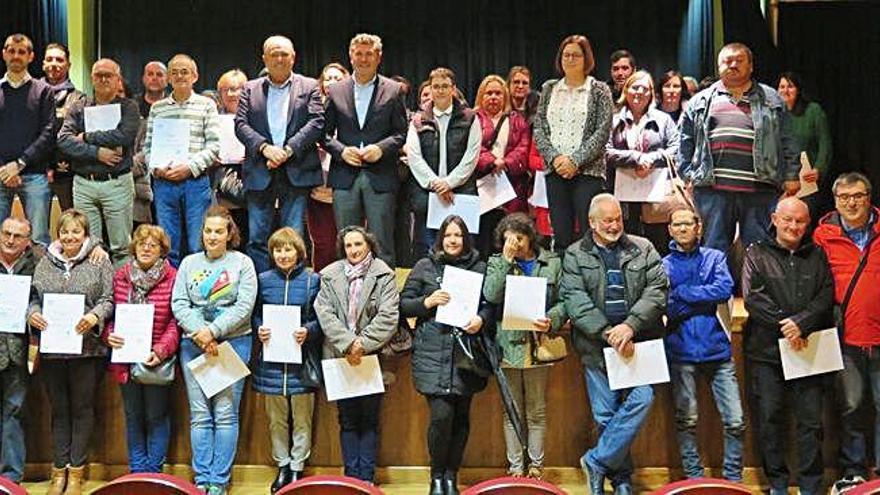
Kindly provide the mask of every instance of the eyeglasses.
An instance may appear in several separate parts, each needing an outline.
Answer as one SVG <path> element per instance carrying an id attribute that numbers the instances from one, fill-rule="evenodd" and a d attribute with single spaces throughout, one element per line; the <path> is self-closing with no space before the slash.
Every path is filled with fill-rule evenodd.
<path id="1" fill-rule="evenodd" d="M 561 58 L 566 59 L 579 59 L 584 57 L 585 56 L 581 53 L 575 52 L 565 52 L 567 53 L 562 53 Z"/>
<path id="2" fill-rule="evenodd" d="M 29 239 L 30 236 L 26 234 L 20 234 L 4 230 L 0 232 L 0 237 L 6 239 L 10 239 L 17 242 L 23 241 Z"/>
<path id="3" fill-rule="evenodd" d="M 836 194 L 835 197 L 839 202 L 844 203 L 848 203 L 852 201 L 856 203 L 862 203 L 868 198 L 868 194 L 863 192 L 858 193 L 848 194 Z"/>
<path id="4" fill-rule="evenodd" d="M 453 86 L 449 84 L 432 84 L 431 86 L 432 90 L 437 91 L 447 91 L 451 90 Z"/>
<path id="5" fill-rule="evenodd" d="M 98 73 L 92 73 L 92 77 L 98 80 L 110 80 L 115 78 L 117 74 L 110 72 L 102 72 Z"/>
<path id="6" fill-rule="evenodd" d="M 688 227 L 688 228 L 692 227 L 696 225 L 696 222 L 691 221 L 688 221 L 684 222 L 674 222 L 669 225 L 674 228 Z"/>

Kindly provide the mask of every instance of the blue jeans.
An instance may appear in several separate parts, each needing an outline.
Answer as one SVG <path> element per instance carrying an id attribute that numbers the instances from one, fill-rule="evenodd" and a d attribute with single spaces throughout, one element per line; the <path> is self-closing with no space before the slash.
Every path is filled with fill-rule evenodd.
<path id="1" fill-rule="evenodd" d="M 374 478 L 378 449 L 378 431 L 383 393 L 338 400 L 337 402 L 338 418 L 345 475 L 372 483 Z"/>
<path id="2" fill-rule="evenodd" d="M 740 237 L 744 249 L 755 242 L 770 238 L 770 215 L 775 208 L 780 193 L 772 191 L 766 191 L 747 193 L 715 190 L 710 187 L 699 187 L 694 190 L 695 204 L 702 217 L 704 246 L 720 250 L 727 253 L 734 240 L 738 222 Z"/>
<path id="3" fill-rule="evenodd" d="M 704 469 L 700 458 L 696 433 L 698 418 L 697 388 L 695 378 L 698 373 L 709 377 L 716 406 L 721 416 L 724 427 L 724 450 L 723 475 L 725 479 L 737 482 L 742 481 L 742 438 L 744 430 L 744 422 L 738 382 L 735 372 L 735 365 L 732 360 L 692 364 L 694 363 L 670 363 L 670 372 L 675 406 L 677 435 L 685 475 L 689 478 L 704 477 Z"/>
<path id="4" fill-rule="evenodd" d="M 605 370 L 595 368 L 585 367 L 585 377 L 592 414 L 599 430 L 598 440 L 595 447 L 585 453 L 586 461 L 591 468 L 600 472 L 609 477 L 615 487 L 621 484 L 629 484 L 633 468 L 629 452 L 631 445 L 648 415 L 653 401 L 654 393 L 651 386 L 641 386 L 629 389 L 612 391 Z"/>
<path id="5" fill-rule="evenodd" d="M 246 193 L 247 201 L 249 238 L 247 248 L 247 253 L 253 260 L 257 273 L 262 273 L 270 268 L 269 255 L 267 248 L 268 239 L 273 231 L 276 198 L 280 206 L 280 226 L 288 226 L 293 228 L 301 237 L 305 237 L 304 230 L 304 222 L 306 206 L 310 188 L 299 188 L 291 186 L 286 178 L 274 177 L 269 187 L 263 191 L 250 191 Z"/>
<path id="6" fill-rule="evenodd" d="M 14 196 L 18 195 L 22 203 L 26 217 L 31 223 L 33 240 L 46 246 L 50 243 L 49 223 L 50 206 L 52 195 L 46 174 L 21 174 L 22 184 L 19 188 L 8 188 L 0 182 L 0 220 L 8 218 L 11 213 Z"/>
<path id="7" fill-rule="evenodd" d="M 154 180 L 154 202 L 159 226 L 163 228 L 171 240 L 171 249 L 169 253 L 169 259 L 176 268 L 185 255 L 200 251 L 202 247 L 202 228 L 205 214 L 212 202 L 212 193 L 208 176 L 203 175 L 197 178 L 188 179 L 181 182 L 172 182 L 161 179 Z M 186 237 L 186 243 L 182 247 L 183 235 L 185 231 Z"/>
<path id="8" fill-rule="evenodd" d="M 146 472 L 157 473 L 162 472 L 170 438 L 171 422 L 168 409 L 170 386 L 143 385 L 130 381 L 120 386 L 122 395 L 126 421 L 126 435 L 128 448 L 130 469 L 132 473 Z"/>
<path id="9" fill-rule="evenodd" d="M 8 367 L 0 372 L 0 394 L 0 412 L 2 412 L 2 432 L 0 432 L 0 476 L 4 477 L 17 483 L 22 482 L 25 459 L 25 438 L 22 424 L 23 408 L 27 387 L 27 372 L 24 366 L 10 363 Z"/>
<path id="10" fill-rule="evenodd" d="M 842 352 L 844 368 L 837 376 L 837 387 L 843 399 L 841 404 L 840 465 L 844 476 L 856 475 L 868 478 L 866 467 L 867 449 L 866 433 L 864 429 L 863 408 L 869 405 L 867 395 L 870 394 L 875 412 L 874 433 L 874 442 L 876 470 L 880 473 L 880 347 L 874 347 L 867 353 L 859 348 L 843 344 Z"/>
<path id="11" fill-rule="evenodd" d="M 206 397 L 186 364 L 203 353 L 189 338 L 182 338 L 180 348 L 181 367 L 186 385 L 191 417 L 191 431 L 192 463 L 196 485 L 220 485 L 225 486 L 229 484 L 233 462 L 236 454 L 239 431 L 239 409 L 245 382 L 244 378 L 210 398 Z M 252 335 L 244 335 L 227 340 L 241 359 L 247 362 L 251 354 Z"/>

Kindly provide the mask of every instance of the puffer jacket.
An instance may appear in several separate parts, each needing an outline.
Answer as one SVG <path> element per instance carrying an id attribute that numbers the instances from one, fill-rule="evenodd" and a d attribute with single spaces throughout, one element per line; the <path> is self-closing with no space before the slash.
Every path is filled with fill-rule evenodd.
<path id="1" fill-rule="evenodd" d="M 443 272 L 447 265 L 479 273 L 485 273 L 486 264 L 480 260 L 477 251 L 473 251 L 454 260 L 448 260 L 433 253 L 417 262 L 408 276 L 400 297 L 400 310 L 403 317 L 416 317 L 417 321 L 412 354 L 412 374 L 415 387 L 421 393 L 427 395 L 471 395 L 485 388 L 487 380 L 469 372 L 458 370 L 455 365 L 455 354 L 459 351 L 452 332 L 453 327 L 435 321 L 436 308 L 426 309 L 423 301 L 441 287 Z M 492 317 L 492 309 L 482 303 L 478 315 L 484 320 L 481 331 L 492 332 L 494 328 Z"/>
<path id="2" fill-rule="evenodd" d="M 718 304 L 726 301 L 731 297 L 734 283 L 728 268 L 726 255 L 722 252 L 711 248 L 699 247 L 689 252 L 682 251 L 673 240 L 670 244 L 670 254 L 663 258 L 663 267 L 669 279 L 670 287 L 667 305 L 667 333 L 665 344 L 668 359 L 673 362 L 696 363 L 727 360 L 731 359 L 731 343 L 716 315 Z"/>
<path id="3" fill-rule="evenodd" d="M 320 356 L 322 335 L 313 305 L 320 286 L 320 277 L 306 268 L 301 262 L 289 273 L 285 273 L 277 268 L 273 268 L 260 274 L 258 280 L 258 294 L 253 317 L 253 328 L 258 329 L 262 324 L 262 310 L 264 304 L 287 305 L 300 306 L 301 325 L 307 329 L 307 336 L 302 348 L 303 355 L 309 352 Z M 266 394 L 287 396 L 313 392 L 314 388 L 306 386 L 300 380 L 303 365 L 297 364 L 267 362 L 262 359 L 262 351 L 258 350 L 257 358 L 252 364 L 252 386 L 258 392 Z M 263 349 L 254 331 L 255 349 Z"/>
<path id="4" fill-rule="evenodd" d="M 538 248 L 537 261 L 530 277 L 539 277 L 547 279 L 546 301 L 546 314 L 551 322 L 550 333 L 558 331 L 566 319 L 565 307 L 559 296 L 559 283 L 562 272 L 561 260 L 555 252 Z M 496 254 L 489 258 L 483 292 L 486 301 L 497 307 L 497 318 L 502 318 L 504 305 L 506 276 L 510 275 L 523 276 L 525 275 L 516 262 L 509 262 L 500 254 Z M 533 339 L 530 331 L 502 330 L 496 333 L 496 340 L 503 353 L 503 366 L 517 368 L 527 368 L 537 365 L 546 365 L 546 363 L 532 363 L 532 355 Z"/>
<path id="5" fill-rule="evenodd" d="M 24 366 L 26 361 L 27 353 L 28 338 L 26 333 L 12 333 L 0 332 L 0 370 L 4 370 L 11 365 Z M 32 245 L 27 247 L 18 258 L 12 266 L 10 271 L 7 271 L 3 265 L 0 265 L 0 273 L 12 275 L 33 276 L 38 261 L 43 254 L 43 249 Z"/>

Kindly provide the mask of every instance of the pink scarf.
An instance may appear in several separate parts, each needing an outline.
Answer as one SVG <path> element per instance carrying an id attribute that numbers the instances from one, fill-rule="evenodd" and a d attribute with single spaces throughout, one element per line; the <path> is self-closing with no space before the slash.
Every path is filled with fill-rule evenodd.
<path id="1" fill-rule="evenodd" d="M 351 264 L 346 260 L 344 264 L 344 272 L 349 282 L 348 301 L 348 308 L 347 321 L 349 330 L 358 335 L 357 322 L 358 304 L 363 286 L 364 278 L 368 271 L 373 258 L 372 253 L 369 253 L 362 261 L 354 265 Z"/>

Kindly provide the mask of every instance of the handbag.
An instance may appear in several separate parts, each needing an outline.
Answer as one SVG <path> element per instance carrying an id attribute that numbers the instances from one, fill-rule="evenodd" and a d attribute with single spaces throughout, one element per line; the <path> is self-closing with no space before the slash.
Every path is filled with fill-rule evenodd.
<path id="1" fill-rule="evenodd" d="M 314 345 L 310 345 L 306 344 L 303 348 L 302 360 L 303 360 L 300 371 L 299 379 L 302 385 L 307 387 L 318 388 L 322 385 L 323 380 L 321 360 L 321 350 Z M 311 308 L 311 304 L 305 304 L 305 316 L 304 321 L 309 319 Z M 310 294 L 311 277 L 309 276 L 307 280 L 306 295 Z"/>
<path id="2" fill-rule="evenodd" d="M 677 172 L 674 160 L 669 154 L 664 151 L 663 155 L 667 165 L 667 171 L 666 192 L 662 202 L 654 203 L 642 203 L 641 212 L 641 222 L 649 224 L 669 223 L 671 214 L 675 209 L 685 208 L 696 211 L 693 200 L 687 190 L 684 183 Z"/>
<path id="3" fill-rule="evenodd" d="M 391 339 L 380 351 L 380 355 L 384 357 L 395 357 L 403 355 L 411 351 L 413 346 L 413 335 L 406 318 L 400 317 L 397 327 Z"/>
<path id="4" fill-rule="evenodd" d="M 175 368 L 177 360 L 177 355 L 172 355 L 170 358 L 153 367 L 149 367 L 142 363 L 137 363 L 132 365 L 130 371 L 130 376 L 131 380 L 142 385 L 169 385 L 174 381 L 175 375 Z"/>
<path id="5" fill-rule="evenodd" d="M 453 358 L 454 365 L 458 370 L 471 373 L 480 377 L 486 378 L 492 375 L 493 369 L 488 357 L 482 341 L 479 336 L 468 334 L 455 327 L 452 332 L 454 341 Z"/>
<path id="6" fill-rule="evenodd" d="M 567 357 L 568 351 L 564 337 L 560 335 L 551 336 L 543 332 L 532 332 L 532 342 L 531 355 L 533 362 L 540 363 L 552 363 L 560 361 Z"/>

